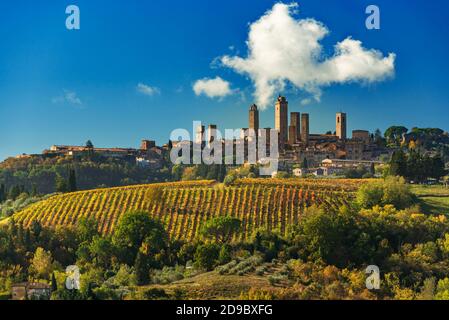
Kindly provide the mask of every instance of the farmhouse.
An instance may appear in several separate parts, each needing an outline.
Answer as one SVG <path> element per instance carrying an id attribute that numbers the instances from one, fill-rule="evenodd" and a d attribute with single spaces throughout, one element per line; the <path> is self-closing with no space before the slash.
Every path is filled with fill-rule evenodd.
<path id="1" fill-rule="evenodd" d="M 12 285 L 11 290 L 12 300 L 46 300 L 50 299 L 51 289 L 49 285 L 41 283 L 35 283 L 23 282 L 25 283 L 20 283 Z"/>

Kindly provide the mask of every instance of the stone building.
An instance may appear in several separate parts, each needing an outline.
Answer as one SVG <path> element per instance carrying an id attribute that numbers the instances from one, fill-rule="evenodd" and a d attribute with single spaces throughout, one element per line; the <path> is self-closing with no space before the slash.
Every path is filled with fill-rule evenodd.
<path id="1" fill-rule="evenodd" d="M 259 128 L 259 112 L 257 107 L 254 103 L 250 108 L 249 115 L 249 129 L 254 129 L 256 133 L 258 132 Z"/>
<path id="2" fill-rule="evenodd" d="M 295 127 L 295 134 L 296 136 L 295 143 L 299 141 L 297 140 L 300 140 L 301 136 L 301 128 L 300 117 L 300 113 L 298 112 L 292 112 L 290 116 L 290 126 Z"/>
<path id="3" fill-rule="evenodd" d="M 11 287 L 12 300 L 49 300 L 51 295 L 51 288 L 49 285 L 42 283 L 30 283 L 27 282 L 23 283 L 13 284 Z"/>
<path id="4" fill-rule="evenodd" d="M 337 137 L 341 140 L 346 140 L 347 136 L 347 117 L 346 113 L 340 113 L 342 112 L 336 114 L 336 133 Z"/>
<path id="5" fill-rule="evenodd" d="M 279 131 L 279 144 L 281 148 L 288 142 L 288 102 L 286 98 L 282 96 L 279 96 L 276 102 L 275 109 L 275 129 Z"/>
<path id="6" fill-rule="evenodd" d="M 301 140 L 304 146 L 307 146 L 309 142 L 309 114 L 305 113 L 304 112 L 301 116 Z"/>

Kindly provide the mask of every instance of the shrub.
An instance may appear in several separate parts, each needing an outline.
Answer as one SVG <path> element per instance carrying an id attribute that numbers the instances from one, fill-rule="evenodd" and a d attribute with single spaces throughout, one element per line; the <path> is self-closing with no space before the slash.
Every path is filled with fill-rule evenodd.
<path id="1" fill-rule="evenodd" d="M 157 300 L 166 299 L 169 297 L 165 291 L 166 290 L 156 288 L 152 288 L 150 289 L 145 291 L 144 294 L 145 299 L 150 300 Z"/>
<path id="2" fill-rule="evenodd" d="M 161 270 L 157 270 L 153 271 L 151 278 L 151 282 L 155 284 L 168 284 L 177 281 L 182 280 L 184 277 L 185 268 L 181 266 L 178 266 L 174 267 L 165 267 Z"/>
<path id="3" fill-rule="evenodd" d="M 404 178 L 393 177 L 389 177 L 383 181 L 372 182 L 361 186 L 357 194 L 357 203 L 364 208 L 371 208 L 378 205 L 380 206 L 393 205 L 398 209 L 404 209 L 410 207 L 415 202 L 415 198 L 410 189 L 406 184 Z"/>
<path id="4" fill-rule="evenodd" d="M 229 174 L 231 175 L 227 175 L 224 180 L 224 185 L 229 186 L 233 184 L 236 181 L 237 177 L 237 176 L 233 174 Z"/>
<path id="5" fill-rule="evenodd" d="M 212 270 L 216 265 L 218 260 L 220 248 L 218 245 L 214 244 L 205 244 L 197 247 L 197 249 L 195 253 L 195 265 L 199 268 L 204 269 L 208 271 Z"/>

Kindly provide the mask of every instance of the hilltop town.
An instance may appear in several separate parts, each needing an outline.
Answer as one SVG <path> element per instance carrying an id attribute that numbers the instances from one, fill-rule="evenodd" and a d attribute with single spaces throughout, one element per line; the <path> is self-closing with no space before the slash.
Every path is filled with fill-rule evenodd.
<path id="1" fill-rule="evenodd" d="M 431 134 L 434 139 L 443 139 L 446 144 L 449 139 L 448 134 L 439 129 L 420 129 L 414 128 L 409 134 L 404 127 L 392 127 L 403 131 L 394 137 L 396 145 L 387 145 L 386 141 L 379 132 L 373 133 L 363 129 L 353 130 L 350 136 L 348 132 L 348 115 L 342 111 L 335 115 L 335 131 L 322 134 L 310 132 L 310 121 L 313 120 L 308 113 L 289 112 L 289 103 L 286 97 L 279 95 L 275 103 L 274 114 L 274 128 L 278 135 L 279 157 L 279 170 L 290 172 L 297 176 L 304 176 L 308 174 L 319 176 L 326 176 L 339 175 L 348 170 L 358 168 L 364 168 L 373 174 L 373 167 L 382 163 L 382 159 L 388 161 L 395 150 L 401 145 L 407 145 L 421 143 L 425 142 L 425 135 Z M 93 145 L 90 141 L 84 146 L 63 145 L 54 145 L 39 154 L 29 155 L 24 154 L 17 157 L 18 159 L 67 157 L 75 158 L 90 154 L 94 154 L 105 159 L 117 159 L 146 168 L 155 169 L 162 169 L 167 163 L 171 148 L 186 144 L 192 150 L 194 141 L 172 141 L 162 146 L 157 146 L 155 140 L 142 140 L 139 148 L 100 148 Z M 267 156 L 269 156 L 270 132 L 271 128 L 260 128 L 259 111 L 257 105 L 253 104 L 249 107 L 248 128 L 241 128 L 242 138 L 233 140 L 234 145 L 243 142 L 245 146 L 245 162 L 248 162 L 248 148 L 250 136 L 244 134 L 253 129 L 258 135 L 265 135 L 267 143 Z M 214 140 L 218 129 L 216 124 L 196 128 L 195 139 L 201 141 L 202 148 Z M 223 149 L 227 141 L 220 137 Z"/>

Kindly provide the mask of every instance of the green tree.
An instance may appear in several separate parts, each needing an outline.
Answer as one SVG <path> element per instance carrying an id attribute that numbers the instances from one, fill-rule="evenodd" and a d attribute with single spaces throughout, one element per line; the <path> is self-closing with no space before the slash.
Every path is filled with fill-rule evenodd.
<path id="1" fill-rule="evenodd" d="M 173 181 L 181 181 L 183 175 L 184 169 L 183 165 L 179 164 L 172 166 L 172 177 Z"/>
<path id="2" fill-rule="evenodd" d="M 52 292 L 56 292 L 58 289 L 57 281 L 55 275 L 54 271 L 52 274 L 51 281 Z"/>
<path id="3" fill-rule="evenodd" d="M 407 175 L 407 158 L 405 154 L 402 150 L 398 150 L 393 153 L 392 158 L 390 162 L 390 175 L 406 177 Z"/>
<path id="4" fill-rule="evenodd" d="M 77 185 L 76 178 L 76 174 L 74 169 L 72 169 L 69 171 L 68 186 L 68 190 L 69 192 L 73 192 L 77 191 Z"/>
<path id="5" fill-rule="evenodd" d="M 449 278 L 444 278 L 446 279 L 439 280 L 436 292 L 435 299 L 438 300 L 449 300 Z"/>
<path id="6" fill-rule="evenodd" d="M 134 267 L 138 286 L 139 285 L 147 285 L 149 282 L 150 278 L 149 273 L 150 268 L 149 270 L 148 258 L 143 252 L 139 251 L 135 260 Z"/>
<path id="7" fill-rule="evenodd" d="M 106 269 L 110 268 L 112 259 L 115 254 L 114 246 L 108 237 L 95 236 L 92 241 L 89 245 L 89 252 L 93 262 L 98 266 Z"/>
<path id="8" fill-rule="evenodd" d="M 69 191 L 69 187 L 67 183 L 66 179 L 59 174 L 57 174 L 55 180 L 55 188 L 56 192 L 65 193 Z"/>
<path id="9" fill-rule="evenodd" d="M 52 256 L 50 252 L 44 250 L 44 249 L 40 247 L 36 249 L 36 250 L 30 266 L 30 273 L 34 274 L 37 278 L 49 280 L 50 275 L 53 271 L 53 260 Z"/>
<path id="10" fill-rule="evenodd" d="M 14 185 L 10 190 L 8 196 L 8 198 L 13 200 L 17 199 L 17 198 L 21 193 L 21 191 L 20 186 L 16 185 Z"/>
<path id="11" fill-rule="evenodd" d="M 380 129 L 376 129 L 375 133 L 374 134 L 374 142 L 377 146 L 381 148 L 385 147 L 386 143 L 385 139 L 382 137 L 382 133 L 381 133 Z"/>
<path id="12" fill-rule="evenodd" d="M 437 180 L 439 180 L 447 174 L 447 172 L 445 169 L 445 165 L 441 157 L 440 156 L 436 156 L 432 158 L 429 172 L 429 176 Z"/>
<path id="13" fill-rule="evenodd" d="M 240 220 L 229 216 L 220 216 L 222 217 L 217 217 L 210 220 L 206 222 L 206 224 L 202 227 L 201 234 L 204 237 L 215 241 L 222 244 L 230 242 L 234 234 L 240 230 L 241 222 Z"/>
<path id="14" fill-rule="evenodd" d="M 357 201 L 360 206 L 369 209 L 377 205 L 382 206 L 390 204 L 394 206 L 398 209 L 404 209 L 410 207 L 415 202 L 415 198 L 413 194 L 403 178 L 393 177 L 389 177 L 385 180 L 372 182 L 362 185 L 357 192 Z"/>
<path id="15" fill-rule="evenodd" d="M 389 144 L 399 145 L 403 136 L 404 133 L 405 135 L 408 131 L 407 127 L 401 126 L 392 126 L 386 130 L 384 135 L 387 140 Z"/>
<path id="16" fill-rule="evenodd" d="M 198 246 L 195 253 L 194 260 L 197 267 L 208 271 L 212 270 L 217 264 L 219 256 L 220 247 L 216 244 L 204 244 Z"/>
<path id="17" fill-rule="evenodd" d="M 35 183 L 33 183 L 32 186 L 31 196 L 35 197 L 39 195 L 38 188 L 37 189 L 37 184 Z"/>
<path id="18" fill-rule="evenodd" d="M 6 199 L 7 198 L 6 193 L 6 188 L 4 184 L 1 184 L 0 187 L 0 203 L 4 202 Z"/>
<path id="19" fill-rule="evenodd" d="M 79 221 L 76 230 L 78 240 L 80 243 L 85 242 L 91 242 L 92 240 L 95 236 L 99 236 L 100 234 L 98 230 L 98 223 L 95 219 L 82 217 Z"/>
<path id="20" fill-rule="evenodd" d="M 148 212 L 140 211 L 126 213 L 121 217 L 115 230 L 113 236 L 113 242 L 121 251 L 124 261 L 130 265 L 134 263 L 138 252 L 144 242 L 151 244 L 150 249 L 151 253 L 157 253 L 167 247 L 168 237 L 163 225 L 159 222 L 151 218 Z"/>
<path id="21" fill-rule="evenodd" d="M 232 257 L 231 250 L 231 246 L 226 244 L 223 244 L 221 248 L 219 254 L 218 261 L 220 265 L 223 265 L 231 261 Z"/>

